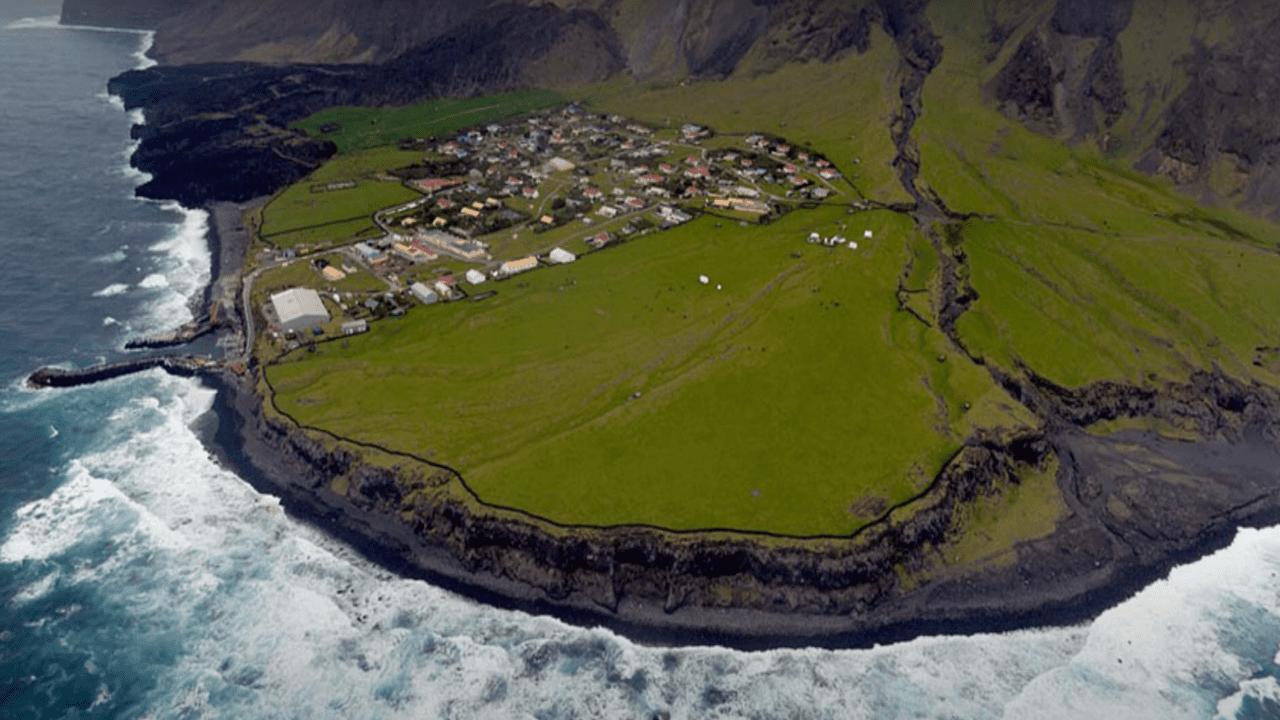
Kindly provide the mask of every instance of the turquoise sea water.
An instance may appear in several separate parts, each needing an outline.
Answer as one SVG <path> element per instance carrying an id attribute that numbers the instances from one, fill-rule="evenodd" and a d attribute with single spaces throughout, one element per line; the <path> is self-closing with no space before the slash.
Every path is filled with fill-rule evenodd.
<path id="1" fill-rule="evenodd" d="M 191 427 L 212 406 L 213 394 L 197 382 L 151 373 L 75 390 L 29 391 L 19 385 L 24 374 L 47 362 L 83 365 L 122 356 L 126 338 L 182 323 L 210 272 L 204 214 L 132 198 L 139 177 L 127 168 L 131 119 L 104 92 L 107 78 L 139 63 L 146 35 L 58 28 L 58 2 L 9 0 L 0 11 L 0 436 L 0 718 L 650 718 L 666 713 L 673 718 L 1279 718 L 1280 530 L 1243 530 L 1230 548 L 1183 568 L 1087 625 L 991 635 L 930 638 L 865 651 L 786 650 L 746 653 L 716 648 L 644 648 L 612 634 L 476 604 L 424 583 L 393 577 L 312 528 L 299 524 L 213 459 Z"/>

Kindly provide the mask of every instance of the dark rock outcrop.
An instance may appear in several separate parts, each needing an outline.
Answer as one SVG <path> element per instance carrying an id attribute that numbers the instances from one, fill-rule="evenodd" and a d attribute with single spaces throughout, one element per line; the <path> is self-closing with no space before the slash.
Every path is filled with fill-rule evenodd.
<path id="1" fill-rule="evenodd" d="M 162 66 L 127 72 L 111 80 L 108 90 L 122 98 L 127 108 L 143 108 L 147 123 L 134 128 L 134 137 L 142 141 L 131 162 L 154 177 L 137 191 L 143 197 L 176 199 L 190 207 L 216 201 L 241 201 L 268 194 L 303 177 L 335 152 L 332 143 L 288 129 L 288 124 L 334 105 L 399 105 L 431 98 L 513 90 L 538 85 L 529 73 L 547 69 L 538 62 L 557 63 L 564 39 L 594 38 L 599 58 L 583 66 L 586 79 L 598 79 L 619 68 L 608 29 L 593 14 L 563 11 L 547 6 L 538 8 L 517 8 L 461 28 L 448 38 L 379 65 L 286 66 L 231 64 Z"/>

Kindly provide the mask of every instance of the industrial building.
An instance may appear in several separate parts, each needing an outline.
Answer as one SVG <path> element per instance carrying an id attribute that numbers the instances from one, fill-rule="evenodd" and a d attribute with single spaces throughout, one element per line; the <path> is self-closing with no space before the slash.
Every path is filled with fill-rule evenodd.
<path id="1" fill-rule="evenodd" d="M 270 301 L 279 320 L 280 326 L 285 331 L 301 332 L 310 328 L 317 327 L 329 321 L 330 317 L 321 300 L 319 295 L 315 290 L 307 288 L 294 288 L 271 296 Z"/>

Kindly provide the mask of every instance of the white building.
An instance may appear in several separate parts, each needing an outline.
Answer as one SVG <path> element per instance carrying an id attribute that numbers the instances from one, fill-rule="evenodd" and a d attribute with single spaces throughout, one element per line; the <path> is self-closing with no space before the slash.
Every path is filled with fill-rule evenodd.
<path id="1" fill-rule="evenodd" d="M 432 304 L 438 301 L 439 297 L 435 291 L 420 282 L 417 282 L 410 286 L 410 290 L 415 297 L 421 302 L 425 304 Z"/>
<path id="2" fill-rule="evenodd" d="M 485 282 L 486 278 L 485 274 L 481 271 L 473 268 L 468 270 L 465 275 L 466 281 L 473 285 L 477 285 Z"/>
<path id="3" fill-rule="evenodd" d="M 279 319 L 282 330 L 299 332 L 321 325 L 329 321 L 330 317 L 318 293 L 314 290 L 307 288 L 294 288 L 271 296 L 270 301 Z"/>
<path id="4" fill-rule="evenodd" d="M 577 258 L 574 254 L 559 247 L 556 247 L 550 252 L 549 257 L 550 262 L 558 264 L 565 264 L 574 262 Z"/>
<path id="5" fill-rule="evenodd" d="M 536 268 L 537 264 L 536 257 L 529 256 L 524 258 L 503 263 L 499 268 L 498 272 L 500 276 L 507 277 Z"/>

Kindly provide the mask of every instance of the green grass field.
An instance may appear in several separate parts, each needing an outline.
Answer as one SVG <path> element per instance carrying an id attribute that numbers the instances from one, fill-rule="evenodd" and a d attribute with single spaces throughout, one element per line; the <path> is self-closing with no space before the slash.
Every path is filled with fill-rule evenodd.
<path id="1" fill-rule="evenodd" d="M 563 104 L 564 98 L 548 90 L 528 90 L 511 93 L 464 99 L 439 99 L 398 107 L 371 108 L 350 106 L 327 108 L 292 126 L 315 137 L 333 141 L 342 155 L 371 148 L 394 144 L 405 138 L 445 137 L 461 129 Z M 320 126 L 337 123 L 342 129 L 329 133 L 320 133 Z"/>
<path id="2" fill-rule="evenodd" d="M 342 348 L 329 344 L 312 354 L 300 353 L 268 371 L 280 408 L 300 422 L 455 466 L 484 501 L 523 509 L 563 523 L 597 524 L 648 523 L 679 529 L 722 527 L 800 535 L 849 533 L 871 518 L 855 516 L 849 506 L 872 495 L 894 504 L 919 493 L 974 427 L 1030 422 L 979 368 L 946 355 L 944 339 L 895 307 L 892 290 L 914 231 L 908 218 L 884 212 L 854 216 L 829 208 L 790 216 L 768 227 L 717 229 L 709 218 L 594 255 L 574 265 L 538 271 L 495 286 L 500 295 L 490 301 L 423 308 Z M 878 239 L 857 251 L 810 246 L 803 241 L 810 230 L 833 231 L 844 221 L 874 229 Z M 696 282 L 701 272 L 714 279 L 707 287 Z"/>
<path id="3" fill-rule="evenodd" d="M 263 209 L 262 237 L 278 247 L 293 247 L 304 244 L 314 246 L 355 239 L 363 233 L 377 231 L 371 215 L 376 211 L 421 196 L 385 174 L 386 170 L 406 166 L 421 160 L 421 153 L 402 151 L 391 146 L 334 157 L 305 179 L 283 191 Z M 356 181 L 357 188 L 312 193 L 312 187 L 340 181 Z"/>

